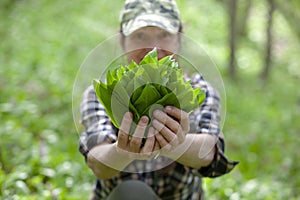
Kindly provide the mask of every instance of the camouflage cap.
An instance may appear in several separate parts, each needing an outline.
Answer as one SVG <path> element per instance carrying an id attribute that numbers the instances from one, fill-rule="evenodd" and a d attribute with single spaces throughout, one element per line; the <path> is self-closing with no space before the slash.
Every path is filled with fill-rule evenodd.
<path id="1" fill-rule="evenodd" d="M 143 27 L 150 26 L 155 26 L 163 29 L 169 32 L 174 34 L 179 31 L 180 24 L 180 20 L 179 11 L 176 2 L 173 0 L 126 0 L 125 4 L 120 17 L 121 23 L 121 27 L 124 35 L 128 36 L 133 32 Z"/>

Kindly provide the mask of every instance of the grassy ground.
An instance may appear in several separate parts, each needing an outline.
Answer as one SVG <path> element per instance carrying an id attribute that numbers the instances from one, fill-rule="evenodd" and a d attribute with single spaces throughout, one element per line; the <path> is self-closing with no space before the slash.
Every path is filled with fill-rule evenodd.
<path id="1" fill-rule="evenodd" d="M 0 136 L 0 198 L 8 199 L 86 199 L 90 191 L 94 179 L 77 150 L 78 136 L 72 117 L 72 88 L 78 68 L 92 48 L 102 41 L 118 31 L 118 19 L 122 1 L 118 0 L 113 4 L 108 1 L 58 1 L 34 0 L 12 1 L 6 0 L 1 3 L 0 22 L 1 51 L 0 60 L 1 65 L 0 72 L 0 119 L 1 123 Z M 177 1 L 181 8 L 187 34 L 202 44 L 220 69 L 225 85 L 227 97 L 225 125 L 223 129 L 226 139 L 226 150 L 228 157 L 241 162 L 232 173 L 216 179 L 205 179 L 204 186 L 207 192 L 208 199 L 299 199 L 300 183 L 298 168 L 300 164 L 297 149 L 300 140 L 297 135 L 299 131 L 300 95 L 298 88 L 299 80 L 299 44 L 280 15 L 276 12 L 276 48 L 274 53 L 272 74 L 268 82 L 264 83 L 256 77 L 261 68 L 264 37 L 262 24 L 264 4 L 255 1 L 257 5 L 254 9 L 249 27 L 249 38 L 240 42 L 238 54 L 239 76 L 236 81 L 231 81 L 226 72 L 228 54 L 226 24 L 226 13 L 222 4 L 215 2 Z"/>

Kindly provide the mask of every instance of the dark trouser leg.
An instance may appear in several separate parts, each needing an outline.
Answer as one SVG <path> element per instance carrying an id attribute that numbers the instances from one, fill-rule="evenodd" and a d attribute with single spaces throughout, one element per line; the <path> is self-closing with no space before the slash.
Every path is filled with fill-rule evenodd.
<path id="1" fill-rule="evenodd" d="M 148 185 L 141 181 L 133 180 L 128 180 L 130 181 L 126 181 L 117 186 L 112 192 L 107 199 L 108 200 L 155 200 L 159 199 L 153 191 Z"/>

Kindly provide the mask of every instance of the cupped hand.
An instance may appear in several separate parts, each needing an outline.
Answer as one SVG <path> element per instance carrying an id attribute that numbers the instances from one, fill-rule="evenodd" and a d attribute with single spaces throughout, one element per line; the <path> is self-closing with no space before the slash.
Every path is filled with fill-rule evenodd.
<path id="1" fill-rule="evenodd" d="M 144 146 L 143 144 L 143 140 L 146 130 L 147 132 L 147 127 L 149 120 L 150 119 L 146 116 L 142 116 L 136 127 L 132 136 L 129 135 L 130 131 L 133 124 L 132 113 L 128 112 L 124 115 L 118 134 L 117 147 L 119 151 L 129 156 L 129 158 L 133 159 L 148 159 L 154 156 L 157 151 L 159 148 L 159 146 L 155 139 L 155 136 L 157 132 L 153 127 L 150 127 L 148 131 L 146 140 L 145 141 Z"/>
<path id="2" fill-rule="evenodd" d="M 155 137 L 157 141 L 162 148 L 164 150 L 168 151 L 175 148 L 184 142 L 186 134 L 189 132 L 190 127 L 189 118 L 189 114 L 186 112 L 176 107 L 172 106 L 166 106 L 163 111 L 159 110 L 155 110 L 153 113 L 154 118 L 152 122 L 152 125 L 158 133 L 159 134 L 155 134 Z"/>

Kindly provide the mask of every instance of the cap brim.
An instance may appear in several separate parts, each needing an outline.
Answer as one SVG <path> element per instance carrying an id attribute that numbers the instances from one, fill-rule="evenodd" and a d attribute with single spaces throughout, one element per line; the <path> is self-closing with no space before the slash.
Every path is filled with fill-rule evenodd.
<path id="1" fill-rule="evenodd" d="M 139 29 L 148 26 L 153 26 L 158 27 L 164 30 L 173 34 L 176 34 L 179 30 L 180 23 L 179 20 L 172 20 L 168 18 L 154 14 L 146 14 L 137 17 L 122 24 L 122 30 L 124 35 L 127 36 Z"/>

